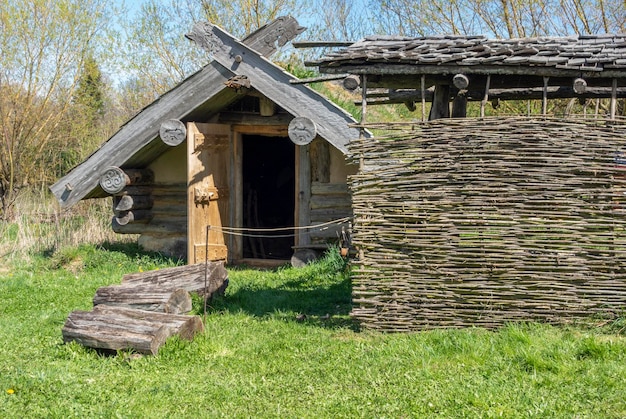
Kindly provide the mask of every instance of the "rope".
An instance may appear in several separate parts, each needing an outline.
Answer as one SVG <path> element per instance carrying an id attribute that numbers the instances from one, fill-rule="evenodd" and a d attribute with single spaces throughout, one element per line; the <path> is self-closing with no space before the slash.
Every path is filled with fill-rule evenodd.
<path id="1" fill-rule="evenodd" d="M 297 227 L 263 228 L 246 228 L 222 227 L 208 226 L 208 229 L 226 234 L 245 237 L 260 238 L 281 238 L 294 237 L 295 233 L 290 234 L 278 235 L 248 234 L 242 232 L 274 232 L 287 231 L 310 230 L 322 231 L 328 229 L 328 226 L 336 224 L 341 224 L 350 220 L 350 216 L 314 225 Z"/>

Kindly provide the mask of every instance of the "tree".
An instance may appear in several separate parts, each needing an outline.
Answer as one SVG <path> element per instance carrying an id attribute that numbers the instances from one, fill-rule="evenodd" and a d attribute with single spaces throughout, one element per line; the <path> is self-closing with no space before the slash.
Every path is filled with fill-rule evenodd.
<path id="1" fill-rule="evenodd" d="M 78 84 L 73 99 L 74 104 L 82 108 L 82 114 L 89 118 L 91 124 L 96 124 L 98 119 L 104 114 L 104 105 L 105 101 L 104 94 L 104 81 L 99 66 L 92 53 L 90 53 L 84 58 L 82 70 L 79 75 Z"/>
<path id="2" fill-rule="evenodd" d="M 136 17 L 125 23 L 125 41 L 120 47 L 121 52 L 119 66 L 127 76 L 127 80 L 146 85 L 153 96 L 159 96 L 208 63 L 209 59 L 204 51 L 184 38 L 195 22 L 204 20 L 220 26 L 237 37 L 241 38 L 281 15 L 296 13 L 303 8 L 294 0 L 237 0 L 233 1 L 219 0 L 172 0 L 165 2 L 154 0 L 148 0 L 142 6 Z"/>
<path id="3" fill-rule="evenodd" d="M 64 133 L 58 131 L 64 120 L 71 105 L 71 98 L 79 80 L 80 69 L 96 35 L 105 26 L 106 0 L 13 0 L 0 3 L 0 138 L 0 218 L 7 219 L 11 216 L 12 208 L 19 191 L 30 184 L 49 180 L 50 172 L 40 164 L 49 160 L 50 156 L 63 145 Z"/>
<path id="4" fill-rule="evenodd" d="M 418 36 L 442 34 L 463 34 L 467 35 L 484 34 L 494 37 L 511 38 L 533 36 L 562 36 L 576 34 L 623 33 L 626 22 L 626 5 L 623 0 L 452 0 L 446 1 L 370 0 L 370 7 L 378 12 L 379 20 L 377 31 L 392 34 L 412 36 Z"/>

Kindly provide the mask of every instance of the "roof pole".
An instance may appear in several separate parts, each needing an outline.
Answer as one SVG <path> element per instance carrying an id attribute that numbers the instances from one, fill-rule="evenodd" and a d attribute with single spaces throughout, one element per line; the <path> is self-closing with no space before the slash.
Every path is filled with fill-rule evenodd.
<path id="1" fill-rule="evenodd" d="M 362 77 L 362 108 L 361 106 L 362 111 L 360 124 L 362 125 L 366 123 L 367 103 L 367 74 L 363 74 Z M 363 139 L 364 135 L 364 129 L 362 126 L 361 131 L 361 136 Z"/>
<path id="2" fill-rule="evenodd" d="M 617 95 L 617 79 L 613 77 L 612 84 L 611 100 L 610 107 L 610 116 L 611 120 L 614 120 L 616 115 Z"/>
<path id="3" fill-rule="evenodd" d="M 424 103 L 426 102 L 425 95 L 425 75 L 424 73 L 421 77 L 421 93 L 422 113 L 422 122 L 426 121 L 426 117 L 425 108 L 426 104 Z"/>
<path id="4" fill-rule="evenodd" d="M 487 75 L 487 76 L 484 95 L 482 102 L 481 100 L 480 113 L 480 117 L 484 119 L 485 113 L 485 107 L 488 101 L 490 84 L 491 75 Z"/>
<path id="5" fill-rule="evenodd" d="M 543 87 L 542 108 L 542 113 L 544 117 L 547 113 L 547 103 L 548 89 L 549 77 L 543 77 Z"/>

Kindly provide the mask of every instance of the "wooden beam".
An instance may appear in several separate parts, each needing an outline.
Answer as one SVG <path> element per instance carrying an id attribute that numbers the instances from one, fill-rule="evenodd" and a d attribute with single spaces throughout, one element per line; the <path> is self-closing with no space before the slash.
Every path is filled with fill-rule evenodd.
<path id="1" fill-rule="evenodd" d="M 295 48 L 317 48 L 338 47 L 346 47 L 355 43 L 352 41 L 299 41 L 297 42 L 292 42 L 292 46 Z"/>
<path id="2" fill-rule="evenodd" d="M 83 311 L 75 311 L 70 314 L 62 330 L 64 342 L 75 341 L 87 347 L 110 350 L 124 350 L 131 349 L 140 353 L 156 355 L 159 349 L 170 336 L 177 335 L 184 339 L 191 340 L 198 333 L 204 330 L 202 319 L 198 316 L 191 316 L 162 313 L 118 307 L 99 305 L 89 312 Z"/>
<path id="3" fill-rule="evenodd" d="M 378 75 L 393 78 L 399 75 L 414 75 L 428 74 L 432 75 L 451 74 L 480 75 L 490 75 L 554 77 L 581 77 L 587 79 L 601 79 L 624 78 L 624 71 L 620 69 L 603 69 L 593 70 L 589 68 L 566 68 L 533 66 L 529 67 L 497 65 L 422 65 L 404 64 L 378 63 L 354 64 L 341 64 L 334 66 L 318 66 L 315 61 L 305 61 L 305 66 L 318 67 L 321 73 L 332 74 L 340 73 Z"/>
<path id="4" fill-rule="evenodd" d="M 383 93 L 379 91 L 374 94 L 368 94 L 368 104 L 401 104 L 409 101 L 413 101 L 417 102 L 423 99 L 426 101 L 432 101 L 434 88 L 425 89 L 423 96 L 419 89 L 409 89 L 397 90 L 391 89 Z M 548 99 L 556 99 L 579 98 L 585 99 L 598 98 L 612 98 L 612 88 L 600 87 L 586 87 L 583 93 L 578 94 L 573 86 L 549 86 L 547 89 L 547 95 Z M 525 100 L 542 99 L 544 91 L 543 87 L 534 87 L 532 88 L 492 89 L 489 90 L 489 98 L 503 100 Z M 466 92 L 466 98 L 470 101 L 481 101 L 484 97 L 484 89 L 471 89 Z M 616 98 L 626 98 L 626 87 L 618 87 L 615 92 Z M 354 105 L 361 105 L 361 100 L 355 100 Z M 453 88 L 450 94 L 455 95 L 456 93 Z"/>
<path id="5" fill-rule="evenodd" d="M 278 50 L 277 46 L 281 47 L 307 29 L 305 27 L 300 26 L 296 19 L 290 16 L 283 16 L 277 18 L 273 21 L 263 26 L 243 39 L 242 42 L 265 57 L 269 57 Z"/>
<path id="6" fill-rule="evenodd" d="M 93 299 L 94 307 L 101 304 L 112 306 L 174 314 L 186 314 L 190 312 L 192 308 L 192 299 L 189 292 L 181 288 L 173 290 L 163 290 L 148 284 L 144 286 L 139 285 L 135 286 L 109 285 L 98 288 Z"/>
<path id="7" fill-rule="evenodd" d="M 245 75 L 250 79 L 252 86 L 295 117 L 315 117 L 319 122 L 319 134 L 342 152 L 347 154 L 347 145 L 351 139 L 358 139 L 359 131 L 347 125 L 355 122 L 345 111 L 305 85 L 293 85 L 288 82 L 295 77 L 287 73 L 279 67 L 273 64 L 220 28 L 209 23 L 205 22 L 194 25 L 191 33 L 186 36 L 212 55 L 213 59 L 236 74 Z M 236 61 L 233 57 L 242 56 L 241 62 Z"/>

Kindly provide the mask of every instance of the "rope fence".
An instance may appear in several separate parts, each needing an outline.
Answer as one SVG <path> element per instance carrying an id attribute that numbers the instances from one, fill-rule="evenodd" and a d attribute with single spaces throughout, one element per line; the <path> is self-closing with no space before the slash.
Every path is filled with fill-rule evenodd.
<path id="1" fill-rule="evenodd" d="M 333 226 L 341 225 L 351 220 L 350 216 L 330 221 L 313 225 L 303 226 L 269 228 L 250 228 L 244 227 L 240 228 L 234 227 L 226 227 L 208 226 L 208 229 L 214 231 L 224 234 L 244 237 L 257 238 L 278 238 L 295 237 L 296 235 L 295 231 L 324 231 Z M 283 231 L 294 231 L 292 234 L 276 235 L 250 234 L 244 232 L 262 232 L 266 233 L 271 232 L 281 232 Z"/>

